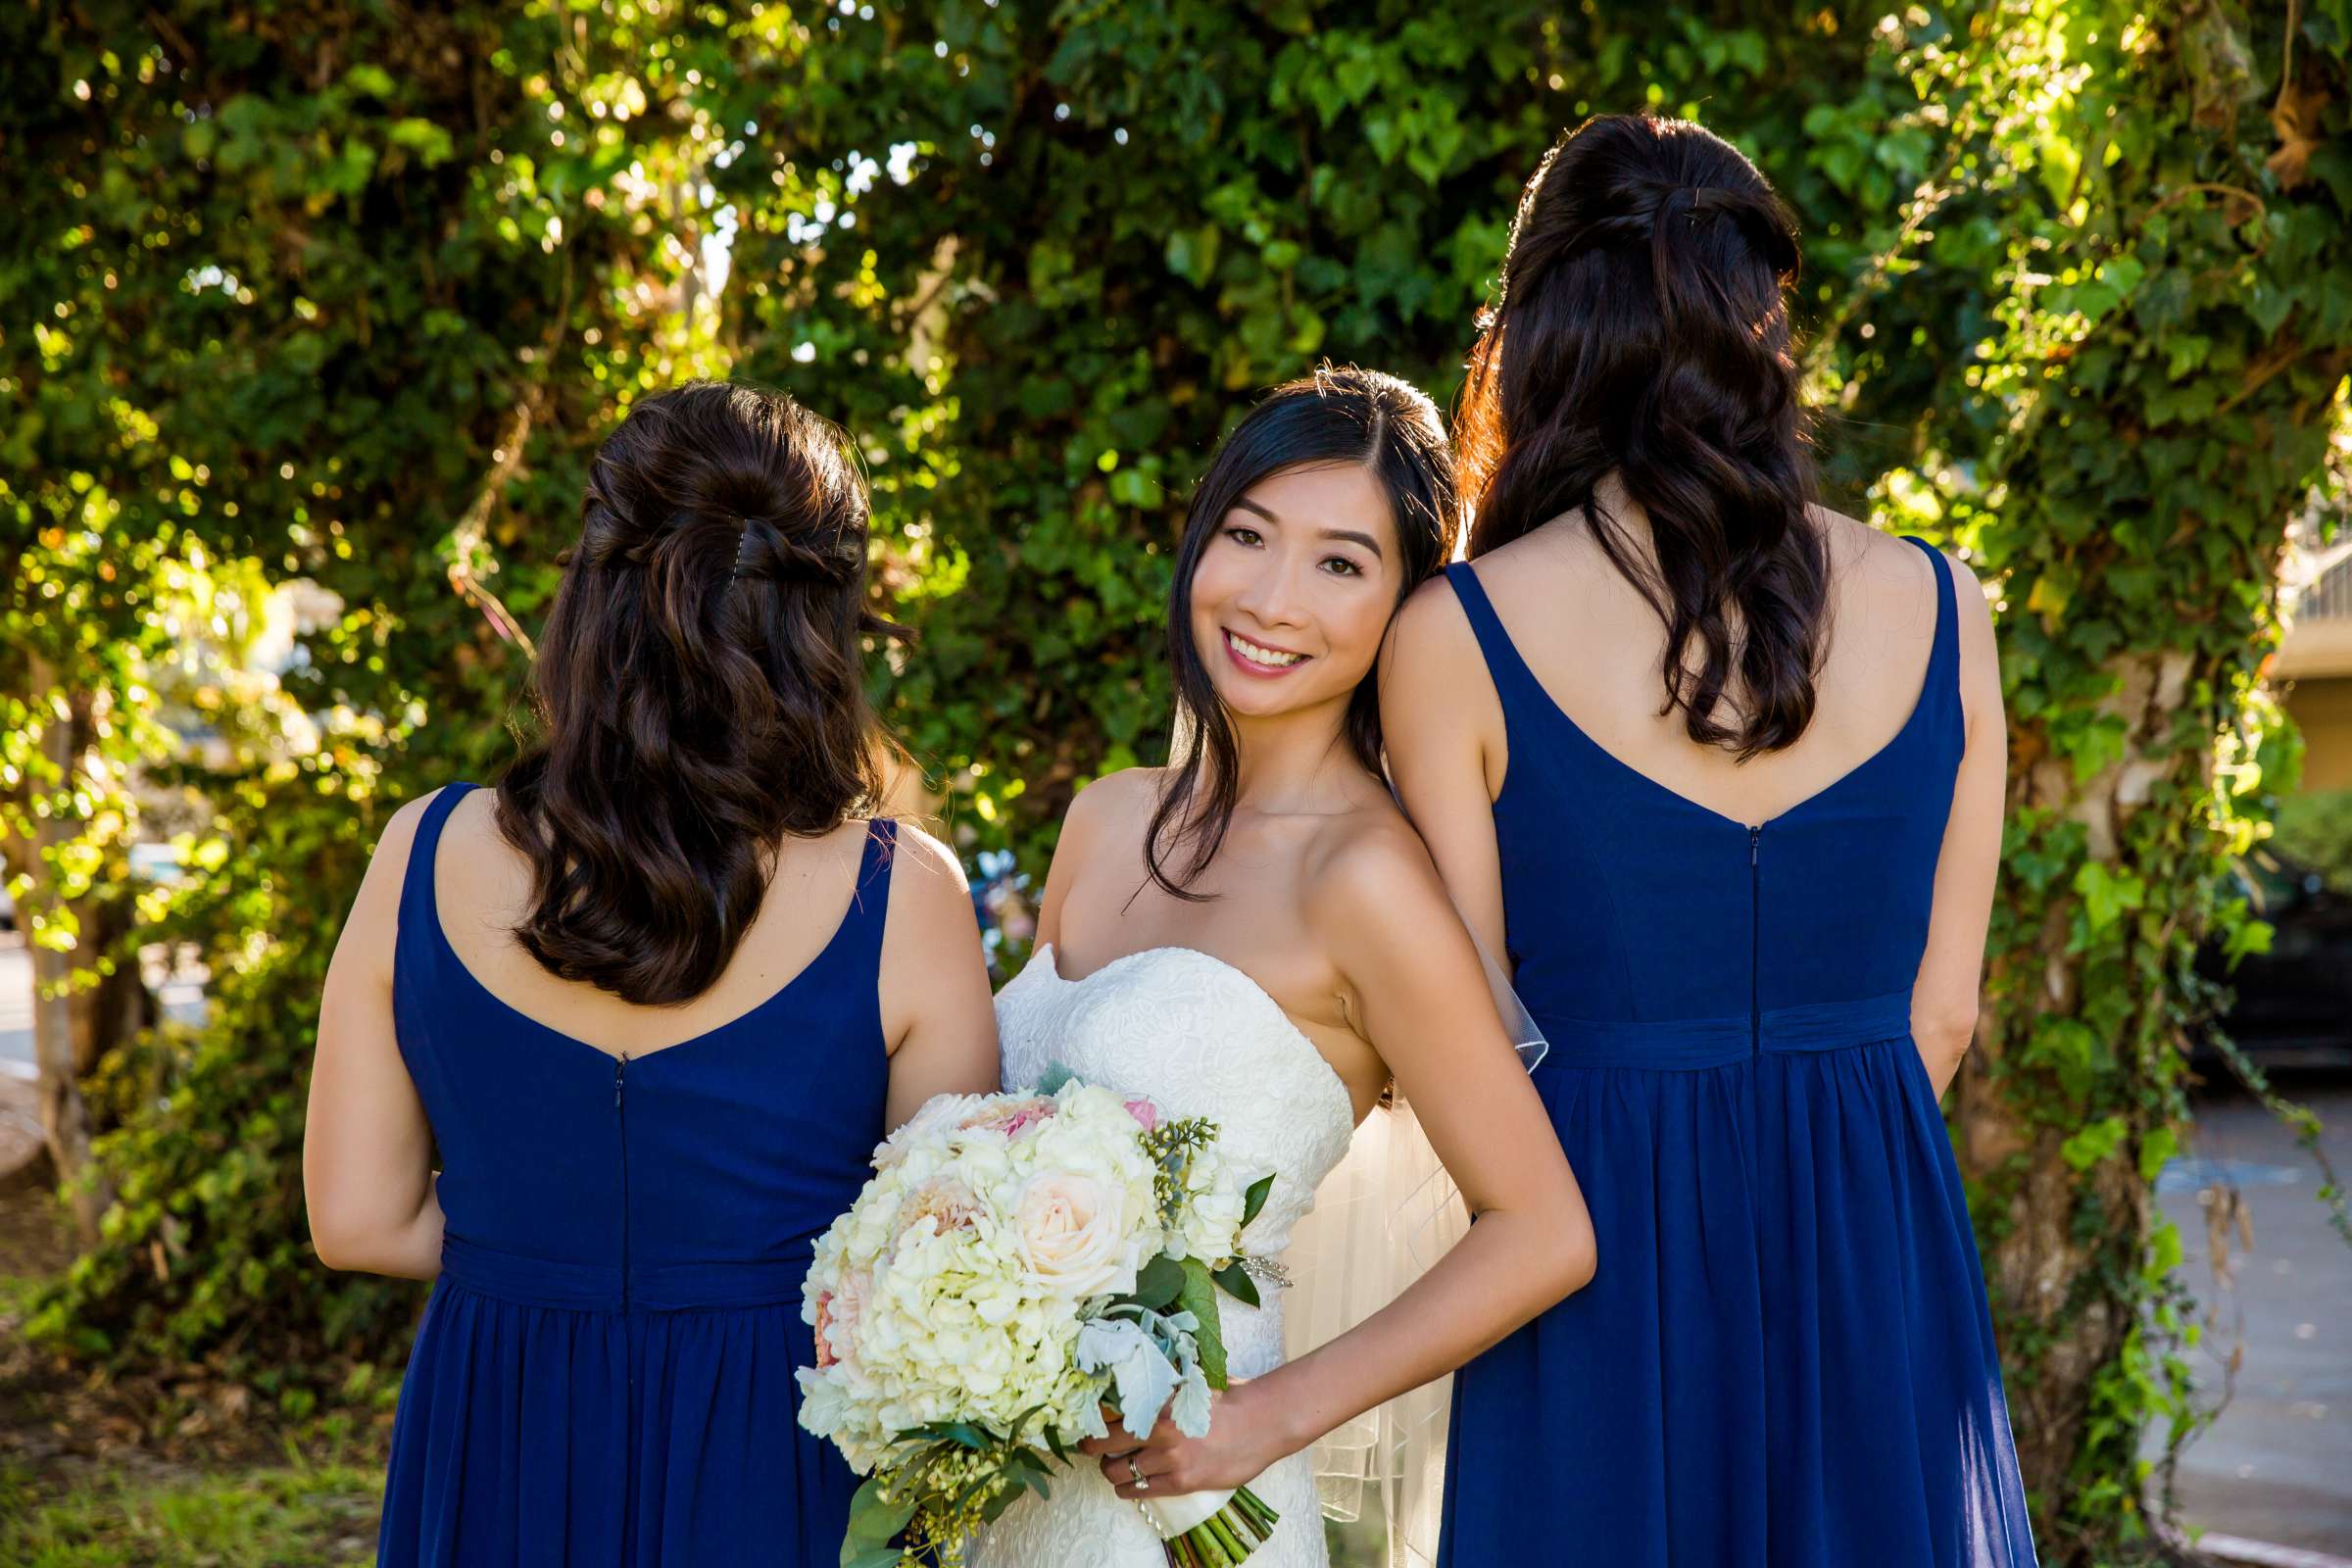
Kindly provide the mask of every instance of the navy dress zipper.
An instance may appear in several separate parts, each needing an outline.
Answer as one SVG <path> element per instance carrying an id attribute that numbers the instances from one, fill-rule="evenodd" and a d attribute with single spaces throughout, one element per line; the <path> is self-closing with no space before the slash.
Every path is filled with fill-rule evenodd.
<path id="1" fill-rule="evenodd" d="M 623 1098 L 626 1065 L 629 1058 L 625 1051 L 616 1056 L 613 1097 L 619 1152 L 620 1198 L 620 1243 L 621 1309 L 625 1314 L 629 1309 L 630 1259 L 629 1254 L 629 1213 L 630 1203 L 626 1124 Z"/>
<path id="2" fill-rule="evenodd" d="M 1760 952 L 1760 873 L 1758 867 L 1758 851 L 1762 825 L 1757 823 L 1748 828 L 1748 844 L 1750 855 L 1751 907 L 1751 1058 L 1761 1058 L 1760 1027 L 1760 996 L 1758 974 Z"/>

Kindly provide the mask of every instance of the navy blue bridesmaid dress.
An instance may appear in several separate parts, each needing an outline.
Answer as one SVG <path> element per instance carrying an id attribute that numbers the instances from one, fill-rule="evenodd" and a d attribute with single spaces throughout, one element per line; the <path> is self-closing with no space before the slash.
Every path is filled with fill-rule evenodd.
<path id="1" fill-rule="evenodd" d="M 684 1043 L 628 1059 L 592 1047 L 502 1003 L 472 976 L 448 942 L 435 904 L 433 859 L 448 814 L 468 786 L 453 785 L 434 798 L 420 823 L 401 893 L 394 986 L 397 1041 L 435 1133 L 447 1239 L 399 1398 L 378 1547 L 379 1565 L 549 1565 L 835 1568 L 856 1478 L 831 1446 L 798 1429 L 796 1368 L 813 1363 L 811 1331 L 801 1322 L 801 1288 L 815 1237 L 856 1198 L 884 1128 L 888 1068 L 876 988 L 894 825 L 871 825 L 853 901 L 827 947 L 786 986 L 747 1013 Z"/>
<path id="2" fill-rule="evenodd" d="M 1599 1261 L 1594 1281 L 1460 1371 L 1454 1391 L 1440 1568 L 1532 1562 L 1634 1568 L 2020 1568 L 2035 1561 L 1978 1256 L 1950 1143 L 1909 1030 L 1910 998 L 1927 941 L 1934 881 L 1963 744 L 1953 577 L 1941 555 L 1914 537 L 1935 564 L 1938 619 L 1922 693 L 1894 739 L 1824 790 L 1756 826 L 1684 799 L 1605 751 L 1568 719 L 1522 661 L 1468 564 L 1447 570 L 1495 683 L 1507 728 L 1507 779 L 1494 807 L 1515 983 L 1551 1045 L 1535 1078 L 1593 1215 Z"/>

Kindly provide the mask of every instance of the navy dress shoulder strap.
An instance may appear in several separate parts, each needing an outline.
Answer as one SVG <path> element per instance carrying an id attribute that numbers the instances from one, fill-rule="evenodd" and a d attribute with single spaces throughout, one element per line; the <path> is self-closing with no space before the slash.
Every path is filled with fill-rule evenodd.
<path id="1" fill-rule="evenodd" d="M 476 786 L 459 780 L 441 788 L 429 802 L 420 817 L 405 868 L 397 920 L 395 984 L 424 982 L 437 972 L 436 958 L 442 947 L 434 875 L 437 847 L 449 817 L 459 801 Z"/>
<path id="2" fill-rule="evenodd" d="M 1514 710 L 1526 705 L 1541 712 L 1556 706 L 1527 663 L 1498 617 L 1473 566 L 1465 561 L 1447 564 L 1446 574 L 1469 621 L 1504 712 L 1507 732 Z"/>
<path id="3" fill-rule="evenodd" d="M 845 948 L 853 949 L 866 967 L 878 966 L 889 899 L 898 834 L 898 822 L 884 816 L 868 821 L 858 876 L 845 921 Z"/>
<path id="4" fill-rule="evenodd" d="M 1950 564 L 1943 553 L 1921 536 L 1905 534 L 1900 536 L 1928 555 L 1936 579 L 1936 617 L 1929 663 L 1919 697 L 1920 706 L 1932 710 L 1947 708 L 1951 718 L 1947 728 L 1964 734 L 1964 717 L 1959 696 L 1959 674 L 1956 587 Z"/>

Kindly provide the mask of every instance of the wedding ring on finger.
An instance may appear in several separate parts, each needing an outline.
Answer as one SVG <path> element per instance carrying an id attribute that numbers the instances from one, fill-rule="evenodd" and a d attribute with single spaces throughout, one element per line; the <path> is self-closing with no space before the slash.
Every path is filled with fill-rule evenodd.
<path id="1" fill-rule="evenodd" d="M 1149 1479 L 1140 1472 L 1136 1453 L 1130 1453 L 1127 1457 L 1130 1470 L 1130 1485 L 1140 1492 L 1149 1490 Z"/>

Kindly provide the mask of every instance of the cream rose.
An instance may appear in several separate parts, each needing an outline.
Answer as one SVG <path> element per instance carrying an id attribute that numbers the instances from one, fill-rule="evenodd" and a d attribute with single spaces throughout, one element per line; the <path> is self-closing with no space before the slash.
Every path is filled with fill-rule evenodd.
<path id="1" fill-rule="evenodd" d="M 1086 1174 L 1054 1170 L 1032 1179 L 1023 1190 L 1014 1210 L 1015 1230 L 1022 1257 L 1047 1290 L 1072 1300 L 1132 1290 L 1138 1265 L 1137 1247 L 1119 1210 L 1118 1191 Z"/>

